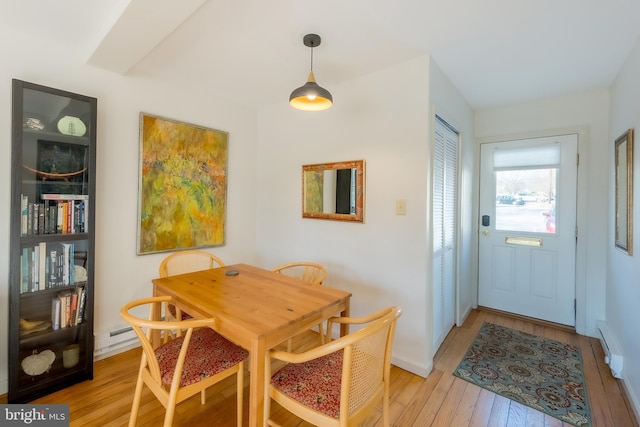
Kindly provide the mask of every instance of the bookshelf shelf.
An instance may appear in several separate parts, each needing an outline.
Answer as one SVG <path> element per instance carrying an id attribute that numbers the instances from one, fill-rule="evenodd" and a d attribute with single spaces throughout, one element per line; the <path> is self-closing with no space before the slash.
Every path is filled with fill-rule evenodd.
<path id="1" fill-rule="evenodd" d="M 94 227 L 97 99 L 14 79 L 12 98 L 12 160 L 9 301 L 9 403 L 24 403 L 93 377 L 93 354 L 94 348 L 93 325 L 95 232 Z"/>

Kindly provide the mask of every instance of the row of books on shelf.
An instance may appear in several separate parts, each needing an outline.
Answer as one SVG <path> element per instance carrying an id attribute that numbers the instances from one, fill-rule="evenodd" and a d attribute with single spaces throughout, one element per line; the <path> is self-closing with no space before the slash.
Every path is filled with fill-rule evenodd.
<path id="1" fill-rule="evenodd" d="M 82 233 L 87 231 L 88 227 L 88 195 L 60 194 L 41 194 L 42 202 L 30 202 L 28 196 L 23 194 L 21 197 L 21 234 L 24 236 L 28 235 L 49 234 L 74 233 Z"/>
<path id="2" fill-rule="evenodd" d="M 75 244 L 72 242 L 67 243 L 55 242 L 41 242 L 32 247 L 24 247 L 20 258 L 21 264 L 21 293 L 32 292 L 55 288 L 76 285 L 76 280 L 75 274 L 76 268 L 74 261 L 75 255 Z M 84 281 L 87 277 L 82 277 L 77 280 Z"/>
<path id="3" fill-rule="evenodd" d="M 86 298 L 86 291 L 84 286 L 78 286 L 72 290 L 67 290 L 59 292 L 57 296 L 52 299 L 51 316 L 51 321 L 53 330 L 57 330 L 62 328 L 74 326 L 82 323 L 85 314 Z"/>

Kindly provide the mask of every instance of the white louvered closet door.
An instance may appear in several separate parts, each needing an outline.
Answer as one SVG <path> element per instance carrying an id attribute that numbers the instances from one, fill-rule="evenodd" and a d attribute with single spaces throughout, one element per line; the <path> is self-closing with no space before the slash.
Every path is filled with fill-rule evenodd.
<path id="1" fill-rule="evenodd" d="M 457 238 L 457 211 L 458 144 L 459 138 L 458 132 L 436 115 L 435 126 L 435 141 L 433 155 L 433 299 L 433 338 L 434 352 L 437 350 L 454 324 L 455 314 L 455 298 Z"/>

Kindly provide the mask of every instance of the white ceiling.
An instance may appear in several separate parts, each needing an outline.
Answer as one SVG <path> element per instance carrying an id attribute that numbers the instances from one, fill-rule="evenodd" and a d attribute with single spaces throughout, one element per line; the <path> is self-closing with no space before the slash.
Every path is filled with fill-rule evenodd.
<path id="1" fill-rule="evenodd" d="M 314 70 L 318 83 L 332 92 L 336 103 L 340 101 L 332 87 L 349 80 L 429 53 L 474 108 L 503 105 L 610 86 L 640 34 L 640 1 L 634 0 L 208 0 L 0 0 L 0 25 L 65 44 L 68 54 L 81 55 L 87 63 L 125 75 L 147 75 L 174 81 L 187 88 L 235 100 L 243 104 L 259 107 L 287 101 L 291 91 L 305 82 L 309 70 L 310 50 L 302 44 L 302 37 L 309 32 L 322 36 L 322 45 L 314 49 Z"/>

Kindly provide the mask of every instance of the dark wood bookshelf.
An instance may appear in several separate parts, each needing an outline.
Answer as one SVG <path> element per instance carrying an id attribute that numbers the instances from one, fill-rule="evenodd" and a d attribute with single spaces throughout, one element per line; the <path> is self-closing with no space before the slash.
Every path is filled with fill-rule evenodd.
<path id="1" fill-rule="evenodd" d="M 94 336 L 93 331 L 94 278 L 96 158 L 96 133 L 97 99 L 15 79 L 12 86 L 12 163 L 9 280 L 9 331 L 8 336 L 9 380 L 8 403 L 25 403 L 93 377 Z M 60 322 L 61 316 L 54 316 L 54 299 L 60 300 L 68 325 L 54 329 L 54 319 Z M 82 293 L 85 292 L 82 322 L 75 323 Z M 51 352 L 56 358 L 51 361 Z"/>

